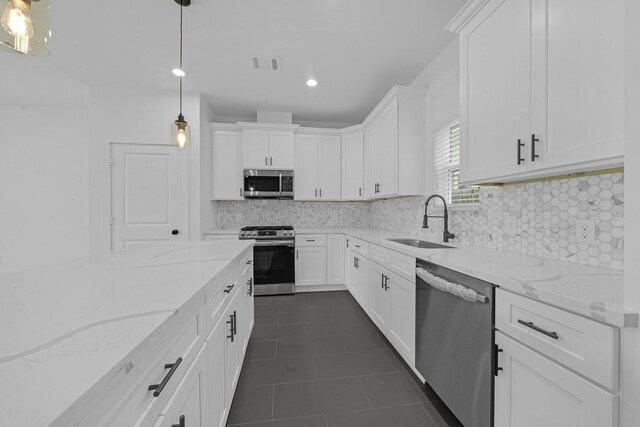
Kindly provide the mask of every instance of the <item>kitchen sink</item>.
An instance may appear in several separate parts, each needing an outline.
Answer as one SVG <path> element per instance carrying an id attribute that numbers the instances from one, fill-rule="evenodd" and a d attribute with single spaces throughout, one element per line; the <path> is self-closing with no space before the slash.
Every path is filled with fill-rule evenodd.
<path id="1" fill-rule="evenodd" d="M 453 249 L 454 247 L 439 244 L 421 240 L 415 239 L 406 239 L 399 238 L 401 239 L 386 239 L 390 241 L 401 244 L 418 248 L 433 249 Z"/>

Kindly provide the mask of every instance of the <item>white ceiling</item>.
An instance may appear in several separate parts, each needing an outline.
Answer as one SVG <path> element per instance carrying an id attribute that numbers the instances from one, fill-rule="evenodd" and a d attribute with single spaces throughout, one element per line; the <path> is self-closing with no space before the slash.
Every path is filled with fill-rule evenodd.
<path id="1" fill-rule="evenodd" d="M 295 121 L 359 123 L 394 84 L 409 84 L 422 70 L 454 37 L 442 29 L 464 4 L 465 0 L 192 0 L 192 5 L 185 10 L 185 69 L 189 74 L 185 81 L 185 90 L 202 92 L 218 116 L 255 117 L 256 110 L 292 111 Z M 54 53 L 47 59 L 57 68 L 90 85 L 175 89 L 179 81 L 170 72 L 178 64 L 178 38 L 179 6 L 172 0 L 113 0 L 105 1 L 66 0 L 53 2 Z M 252 69 L 252 56 L 278 56 L 281 61 L 281 71 L 277 73 Z M 310 76 L 318 80 L 318 87 L 311 89 L 304 84 Z"/>

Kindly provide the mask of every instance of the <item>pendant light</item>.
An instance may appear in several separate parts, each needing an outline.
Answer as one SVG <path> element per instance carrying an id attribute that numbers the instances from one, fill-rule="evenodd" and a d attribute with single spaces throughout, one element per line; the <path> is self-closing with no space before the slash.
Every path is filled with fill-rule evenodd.
<path id="1" fill-rule="evenodd" d="M 183 82 L 182 82 L 184 75 L 180 75 L 179 82 L 180 111 L 177 120 L 172 125 L 172 133 L 171 131 L 172 144 L 176 145 L 182 148 L 186 147 L 189 143 L 190 137 L 190 131 L 189 126 L 182 113 L 182 94 Z M 191 0 L 176 0 L 174 1 L 180 5 L 180 60 L 179 69 L 183 71 L 183 8 L 187 7 L 191 4 Z"/>
<path id="2" fill-rule="evenodd" d="M 51 31 L 50 26 L 50 0 L 0 0 L 0 9 L 2 13 L 0 20 L 0 44 L 8 47 L 10 51 L 35 56 L 46 56 L 50 54 Z"/>

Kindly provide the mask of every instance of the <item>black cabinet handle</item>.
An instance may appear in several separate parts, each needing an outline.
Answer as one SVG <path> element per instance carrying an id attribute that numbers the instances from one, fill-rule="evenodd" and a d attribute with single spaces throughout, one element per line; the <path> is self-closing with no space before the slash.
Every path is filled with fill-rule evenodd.
<path id="1" fill-rule="evenodd" d="M 359 259 L 356 257 L 354 257 L 354 262 L 356 270 L 358 267 L 359 269 Z"/>
<path id="2" fill-rule="evenodd" d="M 356 245 L 358 244 L 354 245 L 356 248 L 360 248 L 360 245 Z"/>
<path id="3" fill-rule="evenodd" d="M 521 142 L 521 139 L 518 139 L 517 142 L 517 164 L 519 165 L 523 163 L 525 159 L 523 158 L 522 157 L 522 148 L 523 148 L 525 144 Z"/>
<path id="4" fill-rule="evenodd" d="M 559 339 L 559 335 L 555 332 L 550 332 L 541 328 L 537 326 L 532 322 L 529 322 L 518 319 L 518 323 L 519 323 L 525 326 L 543 334 L 554 339 Z"/>
<path id="5" fill-rule="evenodd" d="M 383 283 L 385 291 L 388 291 L 389 287 L 388 288 L 388 283 L 389 277 L 385 275 L 383 275 L 384 279 L 384 283 Z"/>
<path id="6" fill-rule="evenodd" d="M 248 260 L 247 262 L 246 260 L 246 264 L 249 265 L 252 263 L 252 260 Z"/>
<path id="7" fill-rule="evenodd" d="M 173 235 L 177 235 L 179 234 L 179 230 L 175 229 L 171 231 L 172 236 Z"/>
<path id="8" fill-rule="evenodd" d="M 494 376 L 498 376 L 499 371 L 503 370 L 503 368 L 499 366 L 498 353 L 503 352 L 503 350 L 499 348 L 498 344 L 494 344 Z"/>
<path id="9" fill-rule="evenodd" d="M 314 197 L 316 197 L 317 199 L 318 195 L 318 191 L 319 190 L 315 189 L 315 193 Z"/>
<path id="10" fill-rule="evenodd" d="M 273 164 L 272 157 L 270 157 L 270 166 L 274 165 Z"/>
<path id="11" fill-rule="evenodd" d="M 229 285 L 222 291 L 225 293 L 230 293 L 233 288 L 234 288 L 235 284 L 231 284 L 233 285 Z"/>
<path id="12" fill-rule="evenodd" d="M 531 137 L 531 161 L 534 162 L 535 162 L 538 157 L 539 159 L 539 155 L 537 154 L 536 153 L 536 143 L 539 142 L 539 139 L 535 137 L 535 134 L 532 134 Z"/>
<path id="13" fill-rule="evenodd" d="M 161 393 L 183 360 L 180 356 L 175 363 L 169 364 L 165 364 L 164 369 L 170 369 L 167 374 L 159 384 L 149 385 L 148 388 L 149 391 L 154 390 L 153 397 L 158 397 Z"/>
<path id="14" fill-rule="evenodd" d="M 234 336 L 237 336 L 237 311 L 234 311 L 233 315 L 232 316 L 233 323 L 232 324 L 232 332 Z"/>
<path id="15" fill-rule="evenodd" d="M 317 240 L 313 239 L 306 239 L 306 242 L 314 242 Z"/>
<path id="16" fill-rule="evenodd" d="M 185 416 L 183 415 L 182 414 L 179 418 L 179 424 L 174 424 L 170 427 L 186 427 Z"/>
<path id="17" fill-rule="evenodd" d="M 268 166 L 268 157 L 265 157 L 265 166 Z"/>
<path id="18" fill-rule="evenodd" d="M 247 293 L 251 296 L 253 292 L 253 278 L 251 278 L 247 281 L 248 289 Z"/>
<path id="19" fill-rule="evenodd" d="M 234 316 L 232 315 L 229 316 L 230 319 L 226 323 L 230 325 L 230 335 L 227 335 L 226 338 L 230 339 L 231 342 L 234 342 L 235 333 L 234 326 Z"/>
<path id="20" fill-rule="evenodd" d="M 362 189 L 360 186 L 359 191 L 359 195 L 361 198 L 362 194 Z"/>
<path id="21" fill-rule="evenodd" d="M 381 274 L 381 287 L 383 290 L 384 286 L 384 276 L 385 275 Z"/>
<path id="22" fill-rule="evenodd" d="M 346 242 L 346 247 L 349 248 L 349 240 L 347 237 Z"/>
<path id="23" fill-rule="evenodd" d="M 243 195 L 243 189 L 241 186 L 240 191 L 240 197 L 244 196 Z"/>

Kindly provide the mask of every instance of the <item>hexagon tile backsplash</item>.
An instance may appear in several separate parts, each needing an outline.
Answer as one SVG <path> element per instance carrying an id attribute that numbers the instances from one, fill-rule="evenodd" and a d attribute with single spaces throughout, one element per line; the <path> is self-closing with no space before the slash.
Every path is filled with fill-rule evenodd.
<path id="1" fill-rule="evenodd" d="M 482 187 L 480 191 L 480 202 L 477 209 L 467 210 L 450 209 L 450 231 L 457 235 L 453 241 L 523 253 L 541 257 L 564 260 L 619 270 L 624 269 L 624 173 L 601 175 L 498 187 Z M 373 202 L 371 212 L 370 226 L 374 228 L 418 234 L 439 241 L 442 237 L 442 220 L 431 220 L 432 228 L 421 229 L 425 197 L 409 197 Z M 576 219 L 594 219 L 596 227 L 596 244 L 577 244 L 575 227 Z M 512 235 L 506 232 L 504 222 L 507 215 L 516 216 L 516 233 Z M 433 213 L 442 211 L 434 208 Z"/>
<path id="2" fill-rule="evenodd" d="M 480 188 L 480 204 L 473 209 L 453 207 L 450 211 L 450 230 L 457 235 L 453 241 L 523 253 L 541 257 L 564 260 L 619 270 L 624 269 L 624 173 L 615 173 L 534 183 Z M 421 229 L 426 197 L 407 197 L 372 202 L 304 202 L 265 200 L 218 202 L 218 228 L 238 228 L 248 225 L 286 224 L 299 228 L 372 228 L 409 233 L 438 241 L 442 238 L 442 220 L 431 220 L 429 229 Z M 576 220 L 594 219 L 596 227 L 596 244 L 577 244 L 575 228 Z M 506 233 L 504 222 L 508 215 L 516 216 L 516 234 Z"/>

